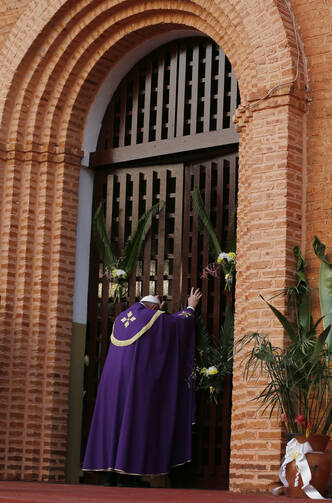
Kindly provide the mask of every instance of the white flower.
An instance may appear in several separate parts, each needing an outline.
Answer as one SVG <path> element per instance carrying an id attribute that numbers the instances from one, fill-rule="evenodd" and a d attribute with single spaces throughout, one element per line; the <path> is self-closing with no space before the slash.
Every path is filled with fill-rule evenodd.
<path id="1" fill-rule="evenodd" d="M 126 271 L 125 271 L 121 269 L 113 269 L 112 272 L 113 277 L 115 278 L 119 278 L 123 276 L 124 278 L 126 275 Z"/>
<path id="2" fill-rule="evenodd" d="M 236 254 L 234 252 L 230 252 L 226 255 L 228 255 L 228 261 L 230 262 L 234 262 L 235 264 L 236 258 Z"/>
<path id="3" fill-rule="evenodd" d="M 126 276 L 126 271 L 122 270 L 123 269 L 118 269 L 118 277 L 125 276 Z"/>
<path id="4" fill-rule="evenodd" d="M 214 366 L 210 366 L 210 367 L 206 369 L 206 374 L 207 376 L 212 375 L 214 375 L 218 373 L 219 372 L 217 368 Z"/>
<path id="5" fill-rule="evenodd" d="M 236 259 L 236 254 L 233 252 L 225 253 L 227 252 L 221 252 L 218 256 L 217 261 L 219 264 L 224 260 L 231 263 L 235 263 Z"/>
<path id="6" fill-rule="evenodd" d="M 223 262 L 221 261 L 225 259 L 228 261 L 229 261 L 229 258 L 228 253 L 222 252 L 221 252 L 218 257 L 217 260 L 218 264 L 219 263 Z"/>

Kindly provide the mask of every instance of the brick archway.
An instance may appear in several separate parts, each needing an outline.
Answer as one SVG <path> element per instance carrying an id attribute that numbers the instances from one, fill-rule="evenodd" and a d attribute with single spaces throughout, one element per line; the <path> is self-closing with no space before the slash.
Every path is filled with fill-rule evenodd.
<path id="1" fill-rule="evenodd" d="M 67 407 L 75 252 L 76 215 L 78 198 L 78 181 L 84 125 L 89 109 L 104 79 L 120 57 L 145 39 L 173 28 L 195 28 L 210 36 L 224 49 L 234 68 L 239 82 L 243 105 L 252 102 L 275 84 L 291 80 L 295 72 L 294 35 L 289 14 L 283 1 L 268 0 L 263 7 L 255 0 L 230 1 L 178 0 L 145 2 L 112 0 L 52 1 L 42 0 L 30 13 L 19 19 L 3 49 L 6 62 L 0 74 L 0 154 L 4 167 L 0 175 L 0 185 L 2 193 L 1 224 L 2 245 L 1 264 L 3 277 L 0 285 L 3 311 L 1 328 L 4 399 L 8 405 L 2 429 L 4 450 L 2 477 L 47 480 L 63 480 L 66 455 Z M 301 240 L 302 148 L 303 84 L 301 74 L 295 86 L 286 87 L 250 111 L 241 108 L 236 119 L 240 133 L 239 225 L 238 238 L 238 268 L 236 300 L 236 334 L 269 325 L 277 340 L 283 337 L 257 299 L 258 292 L 266 294 L 285 285 L 291 269 L 288 251 Z M 255 406 L 247 401 L 254 392 L 250 387 L 243 389 L 242 372 L 235 361 L 232 433 L 231 485 L 234 490 L 264 489 L 280 457 L 280 428 L 272 421 L 262 419 L 258 430 Z M 259 450 L 269 444 L 268 460 Z"/>

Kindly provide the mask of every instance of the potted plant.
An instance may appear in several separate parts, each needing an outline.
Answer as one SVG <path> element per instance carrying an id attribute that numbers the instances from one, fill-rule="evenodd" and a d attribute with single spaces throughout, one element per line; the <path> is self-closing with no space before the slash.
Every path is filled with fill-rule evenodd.
<path id="1" fill-rule="evenodd" d="M 284 486 L 288 485 L 286 469 L 290 472 L 289 462 L 293 461 L 294 473 L 288 476 L 295 487 L 295 491 L 288 490 L 288 495 L 303 497 L 303 491 L 308 495 L 319 496 L 314 486 L 324 492 L 330 466 L 325 466 L 325 481 L 318 481 L 313 477 L 310 485 L 311 472 L 307 464 L 313 455 L 310 451 L 322 451 L 325 447 L 315 442 L 322 440 L 327 444 L 332 425 L 331 378 L 331 345 L 330 326 L 327 322 L 332 311 L 332 284 L 326 279 L 331 277 L 332 267 L 325 255 L 325 246 L 315 237 L 314 250 L 323 263 L 320 273 L 320 299 L 323 312 L 321 317 L 314 323 L 311 311 L 311 299 L 312 293 L 305 276 L 305 262 L 298 247 L 293 248 L 297 263 L 296 273 L 297 284 L 284 290 L 287 296 L 288 317 L 284 315 L 269 302 L 264 300 L 282 325 L 288 337 L 285 347 L 274 346 L 267 335 L 256 333 L 245 335 L 237 344 L 238 350 L 248 349 L 245 367 L 245 378 L 249 380 L 265 376 L 267 383 L 259 394 L 255 397 L 263 411 L 269 410 L 271 416 L 275 411 L 283 422 L 288 433 L 296 437 L 287 443 L 285 458 L 279 474 Z M 319 457 L 319 463 L 315 458 L 315 466 L 322 463 L 323 458 Z M 318 330 L 322 320 L 324 324 L 323 330 Z M 302 476 L 302 491 L 298 488 Z"/>

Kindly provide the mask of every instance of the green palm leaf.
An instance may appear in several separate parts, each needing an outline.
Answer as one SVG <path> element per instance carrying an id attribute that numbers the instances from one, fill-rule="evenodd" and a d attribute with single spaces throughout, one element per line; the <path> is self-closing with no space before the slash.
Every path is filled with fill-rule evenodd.
<path id="1" fill-rule="evenodd" d="M 101 202 L 97 209 L 93 218 L 93 225 L 96 237 L 97 237 L 97 243 L 101 259 L 111 270 L 115 265 L 115 261 L 114 256 L 112 252 L 109 238 L 108 238 L 103 210 L 103 206 Z"/>
<path id="2" fill-rule="evenodd" d="M 147 232 L 149 226 L 154 215 L 164 206 L 164 202 L 160 201 L 153 206 L 147 211 L 146 211 L 138 221 L 136 226 L 132 234 L 128 240 L 125 246 L 122 264 L 122 268 L 126 270 L 128 278 L 133 271 L 135 265 L 141 251 L 145 236 Z"/>
<path id="3" fill-rule="evenodd" d="M 199 188 L 196 186 L 193 191 L 192 194 L 193 207 L 197 214 L 201 222 L 206 229 L 213 244 L 218 255 L 222 252 L 221 246 L 208 216 L 206 212 Z"/>
<path id="4" fill-rule="evenodd" d="M 283 326 L 290 338 L 295 344 L 297 340 L 296 335 L 294 328 L 287 318 L 278 310 L 268 302 L 260 295 L 260 296 L 264 301 L 270 308 L 275 315 Z"/>
<path id="5" fill-rule="evenodd" d="M 314 364 L 316 364 L 319 359 L 320 355 L 325 344 L 330 330 L 330 326 L 328 326 L 328 327 L 324 329 L 322 333 L 319 336 L 315 344 L 311 359 Z"/>
<path id="6" fill-rule="evenodd" d="M 324 317 L 323 323 L 325 329 L 332 324 L 332 264 L 328 260 L 325 254 L 325 245 L 315 235 L 313 247 L 315 252 L 317 256 L 321 261 L 320 273 L 319 282 L 319 291 L 321 310 L 322 314 Z M 332 329 L 328 336 L 327 340 L 327 344 L 331 352 L 332 350 Z"/>

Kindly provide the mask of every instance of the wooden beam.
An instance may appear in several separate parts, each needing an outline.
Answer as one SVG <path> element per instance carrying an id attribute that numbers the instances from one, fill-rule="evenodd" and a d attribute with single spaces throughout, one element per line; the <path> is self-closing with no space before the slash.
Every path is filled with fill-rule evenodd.
<path id="1" fill-rule="evenodd" d="M 132 145 L 115 149 L 110 149 L 103 151 L 90 154 L 90 167 L 104 166 L 109 164 L 149 158 L 174 153 L 193 151 L 200 149 L 220 146 L 238 143 L 238 135 L 234 128 L 229 128 L 222 131 L 214 131 L 200 134 L 178 137 L 171 140 L 163 140 L 139 144 L 132 146 Z"/>

